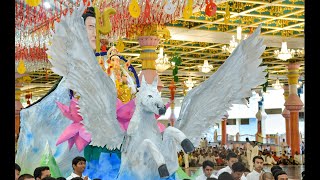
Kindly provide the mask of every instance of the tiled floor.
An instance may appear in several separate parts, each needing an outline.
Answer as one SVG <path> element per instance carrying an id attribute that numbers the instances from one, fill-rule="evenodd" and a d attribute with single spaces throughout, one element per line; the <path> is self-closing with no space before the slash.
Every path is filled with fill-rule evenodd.
<path id="1" fill-rule="evenodd" d="M 303 165 L 281 165 L 282 169 L 287 172 L 289 179 L 290 180 L 301 180 L 302 178 L 301 173 L 305 170 L 305 166 Z M 197 170 L 201 167 L 191 167 L 187 169 L 184 169 L 186 173 L 190 176 Z M 271 166 L 264 166 L 264 170 L 267 172 L 271 172 L 270 171 Z M 224 167 L 220 166 L 217 166 L 213 169 L 215 169 L 214 173 L 215 173 L 220 169 Z"/>

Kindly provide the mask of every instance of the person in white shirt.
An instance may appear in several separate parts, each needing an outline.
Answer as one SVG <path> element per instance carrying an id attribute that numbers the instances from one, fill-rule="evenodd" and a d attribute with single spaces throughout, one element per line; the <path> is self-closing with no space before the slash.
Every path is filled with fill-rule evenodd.
<path id="1" fill-rule="evenodd" d="M 249 138 L 246 138 L 246 154 L 247 160 L 249 167 L 250 167 L 252 163 L 251 154 L 253 148 L 252 144 L 249 140 Z"/>
<path id="2" fill-rule="evenodd" d="M 296 151 L 294 156 L 294 160 L 296 164 L 302 165 L 303 164 L 302 161 L 302 156 Z"/>
<path id="3" fill-rule="evenodd" d="M 232 170 L 231 168 L 234 163 L 238 162 L 238 158 L 236 154 L 233 152 L 229 152 L 227 155 L 226 159 L 227 161 L 227 166 L 221 169 L 217 172 L 217 176 L 218 176 L 224 172 L 229 172 L 227 173 L 232 174 Z M 246 180 L 245 176 L 243 174 L 241 178 L 241 180 Z M 242 171 L 244 172 L 244 170 Z M 243 172 L 242 175 L 243 173 L 244 174 Z"/>
<path id="4" fill-rule="evenodd" d="M 207 160 L 203 162 L 202 167 L 203 172 L 200 176 L 196 177 L 196 180 L 208 180 L 206 179 L 211 177 L 213 178 L 217 178 L 213 173 L 214 163 L 211 161 Z"/>
<path id="5" fill-rule="evenodd" d="M 263 164 L 269 165 L 273 165 L 277 164 L 277 163 L 271 155 L 272 154 L 268 153 L 265 158 L 265 163 Z"/>
<path id="6" fill-rule="evenodd" d="M 253 159 L 254 168 L 252 172 L 251 172 L 246 176 L 247 180 L 259 180 L 260 176 L 263 172 L 263 165 L 264 161 L 262 157 L 260 156 L 255 156 Z"/>
<path id="7" fill-rule="evenodd" d="M 253 159 L 254 157 L 259 155 L 259 151 L 258 142 L 254 142 L 254 146 L 251 153 L 251 159 L 249 163 L 250 164 L 250 168 L 249 168 L 251 172 L 253 169 Z"/>
<path id="8" fill-rule="evenodd" d="M 84 176 L 83 173 L 85 169 L 86 165 L 86 159 L 84 157 L 79 156 L 75 157 L 72 161 L 72 165 L 73 171 L 70 176 L 65 179 L 70 180 L 75 177 L 80 177 L 84 180 L 91 180 L 88 176 Z"/>

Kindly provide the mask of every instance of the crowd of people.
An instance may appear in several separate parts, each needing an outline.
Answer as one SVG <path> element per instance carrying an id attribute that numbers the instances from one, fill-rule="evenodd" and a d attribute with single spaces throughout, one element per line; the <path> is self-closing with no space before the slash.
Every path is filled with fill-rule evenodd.
<path id="1" fill-rule="evenodd" d="M 279 152 L 272 151 L 267 145 L 264 149 L 262 145 L 257 142 L 246 139 L 246 142 L 237 147 L 230 143 L 229 146 L 221 145 L 209 146 L 205 138 L 204 138 L 197 149 L 188 155 L 181 151 L 178 153 L 179 165 L 184 168 L 195 167 L 202 167 L 203 173 L 195 180 L 206 180 L 210 178 L 221 179 L 226 179 L 231 174 L 230 179 L 245 180 L 261 180 L 268 179 L 266 180 L 288 179 L 286 172 L 280 167 L 283 165 L 300 165 L 304 164 L 303 157 L 297 151 L 293 157 L 284 148 Z M 220 168 L 218 172 L 214 173 L 213 170 L 214 166 L 216 170 Z M 264 172 L 264 166 L 266 170 L 270 168 L 270 172 Z M 279 156 L 276 154 L 282 154 Z M 275 170 L 281 170 L 279 172 Z"/>
<path id="2" fill-rule="evenodd" d="M 226 157 L 229 152 L 234 152 L 237 156 L 240 162 L 244 163 L 246 167 L 252 171 L 253 165 L 251 162 L 254 156 L 258 155 L 262 157 L 264 161 L 264 165 L 303 165 L 304 163 L 303 159 L 303 154 L 296 152 L 293 157 L 288 151 L 287 153 L 287 149 L 283 148 L 278 152 L 271 150 L 269 146 L 265 147 L 258 143 L 253 141 L 251 143 L 247 138 L 247 142 L 242 144 L 236 147 L 232 142 L 229 146 L 221 145 L 209 146 L 205 138 L 204 138 L 200 144 L 200 146 L 193 152 L 189 154 L 185 154 L 182 150 L 178 154 L 179 165 L 186 168 L 191 167 L 200 167 L 205 160 L 209 160 L 213 162 L 217 166 L 226 166 Z"/>
<path id="3" fill-rule="evenodd" d="M 15 167 L 15 180 L 91 180 L 88 176 L 84 176 L 83 173 L 85 169 L 86 165 L 86 160 L 84 157 L 78 156 L 72 160 L 72 164 L 73 172 L 67 178 L 63 177 L 59 177 L 57 178 L 51 177 L 51 175 L 50 168 L 47 166 L 42 166 L 35 168 L 33 175 L 31 174 L 21 174 L 20 176 L 21 168 L 16 162 Z M 92 180 L 100 180 L 102 179 L 96 178 Z"/>

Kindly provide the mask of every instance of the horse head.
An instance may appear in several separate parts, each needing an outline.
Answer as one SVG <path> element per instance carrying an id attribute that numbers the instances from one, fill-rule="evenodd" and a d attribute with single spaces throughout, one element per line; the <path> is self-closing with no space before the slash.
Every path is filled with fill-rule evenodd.
<path id="1" fill-rule="evenodd" d="M 139 105 L 147 112 L 153 113 L 158 115 L 162 115 L 165 114 L 166 110 L 166 107 L 162 100 L 161 96 L 157 88 L 158 81 L 157 76 L 154 80 L 152 84 L 148 84 L 145 79 L 143 75 L 141 85 L 137 94 L 137 105 Z"/>

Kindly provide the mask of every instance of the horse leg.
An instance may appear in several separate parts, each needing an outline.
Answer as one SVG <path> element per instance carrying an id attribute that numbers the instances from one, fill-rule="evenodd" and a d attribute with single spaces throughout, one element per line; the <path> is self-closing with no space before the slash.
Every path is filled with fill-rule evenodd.
<path id="1" fill-rule="evenodd" d="M 156 145 L 149 139 L 145 139 L 142 143 L 141 145 L 146 149 L 148 149 L 151 154 L 157 165 L 159 174 L 161 178 L 165 178 L 169 177 L 169 172 L 166 165 L 165 160 L 162 154 L 158 149 Z"/>
<path id="2" fill-rule="evenodd" d="M 181 146 L 183 149 L 185 153 L 189 153 L 194 151 L 195 148 L 194 147 L 192 143 L 185 135 L 185 134 L 178 129 L 170 126 L 166 128 L 163 135 L 163 141 L 165 141 L 169 140 L 173 138 L 177 143 L 181 144 Z"/>

